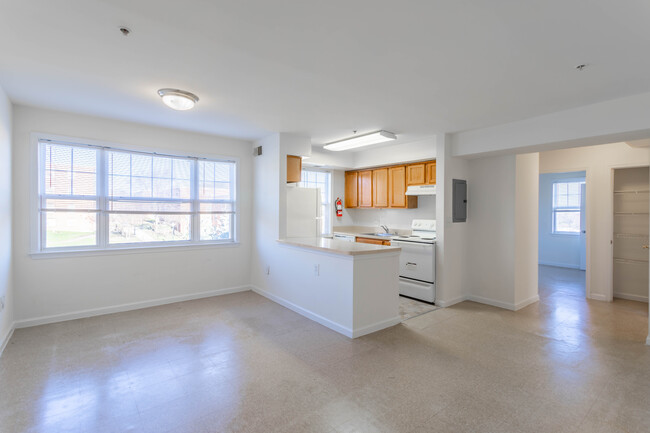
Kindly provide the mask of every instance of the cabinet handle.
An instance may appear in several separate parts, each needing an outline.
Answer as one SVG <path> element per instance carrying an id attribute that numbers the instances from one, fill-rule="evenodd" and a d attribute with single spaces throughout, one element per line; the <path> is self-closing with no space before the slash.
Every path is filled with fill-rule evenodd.
<path id="1" fill-rule="evenodd" d="M 649 245 L 643 245 L 642 248 L 645 249 L 649 249 L 650 247 Z"/>

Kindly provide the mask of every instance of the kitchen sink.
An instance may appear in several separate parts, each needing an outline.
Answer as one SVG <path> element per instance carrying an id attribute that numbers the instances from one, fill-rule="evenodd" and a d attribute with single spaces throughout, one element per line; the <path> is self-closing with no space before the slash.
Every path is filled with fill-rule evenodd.
<path id="1" fill-rule="evenodd" d="M 362 233 L 362 235 L 367 235 L 385 237 L 389 237 L 396 236 L 395 234 L 389 233 Z"/>

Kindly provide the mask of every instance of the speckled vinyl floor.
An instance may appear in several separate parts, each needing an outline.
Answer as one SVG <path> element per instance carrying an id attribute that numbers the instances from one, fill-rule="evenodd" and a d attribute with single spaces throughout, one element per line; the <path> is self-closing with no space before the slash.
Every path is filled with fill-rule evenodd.
<path id="1" fill-rule="evenodd" d="M 610 303 L 584 300 L 581 272 L 540 268 L 541 301 L 516 312 L 467 302 L 416 317 L 394 327 L 352 341 L 253 293 L 247 292 L 92 318 L 17 330 L 0 360 L 0 432 L 26 432 L 284 432 L 608 432 L 647 432 L 650 424 L 650 347 L 643 345 L 648 331 L 648 304 L 620 300 Z"/>
<path id="2" fill-rule="evenodd" d="M 401 296 L 400 295 L 399 312 L 402 321 L 405 321 L 426 313 L 437 310 L 440 307 L 423 302 Z"/>

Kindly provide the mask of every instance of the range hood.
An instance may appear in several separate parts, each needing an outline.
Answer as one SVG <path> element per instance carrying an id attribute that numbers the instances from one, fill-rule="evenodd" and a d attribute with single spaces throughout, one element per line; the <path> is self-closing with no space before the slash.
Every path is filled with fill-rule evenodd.
<path id="1" fill-rule="evenodd" d="M 416 185 L 414 186 L 408 186 L 407 190 L 405 194 L 408 196 L 417 196 L 432 195 L 436 195 L 436 185 Z"/>

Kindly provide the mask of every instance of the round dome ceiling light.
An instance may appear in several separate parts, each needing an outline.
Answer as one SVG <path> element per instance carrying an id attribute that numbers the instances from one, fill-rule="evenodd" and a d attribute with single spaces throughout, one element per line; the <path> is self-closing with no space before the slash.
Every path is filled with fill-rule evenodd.
<path id="1" fill-rule="evenodd" d="M 199 97 L 189 92 L 177 89 L 165 88 L 158 90 L 158 93 L 161 97 L 164 104 L 173 109 L 182 111 L 192 109 L 199 100 Z"/>

